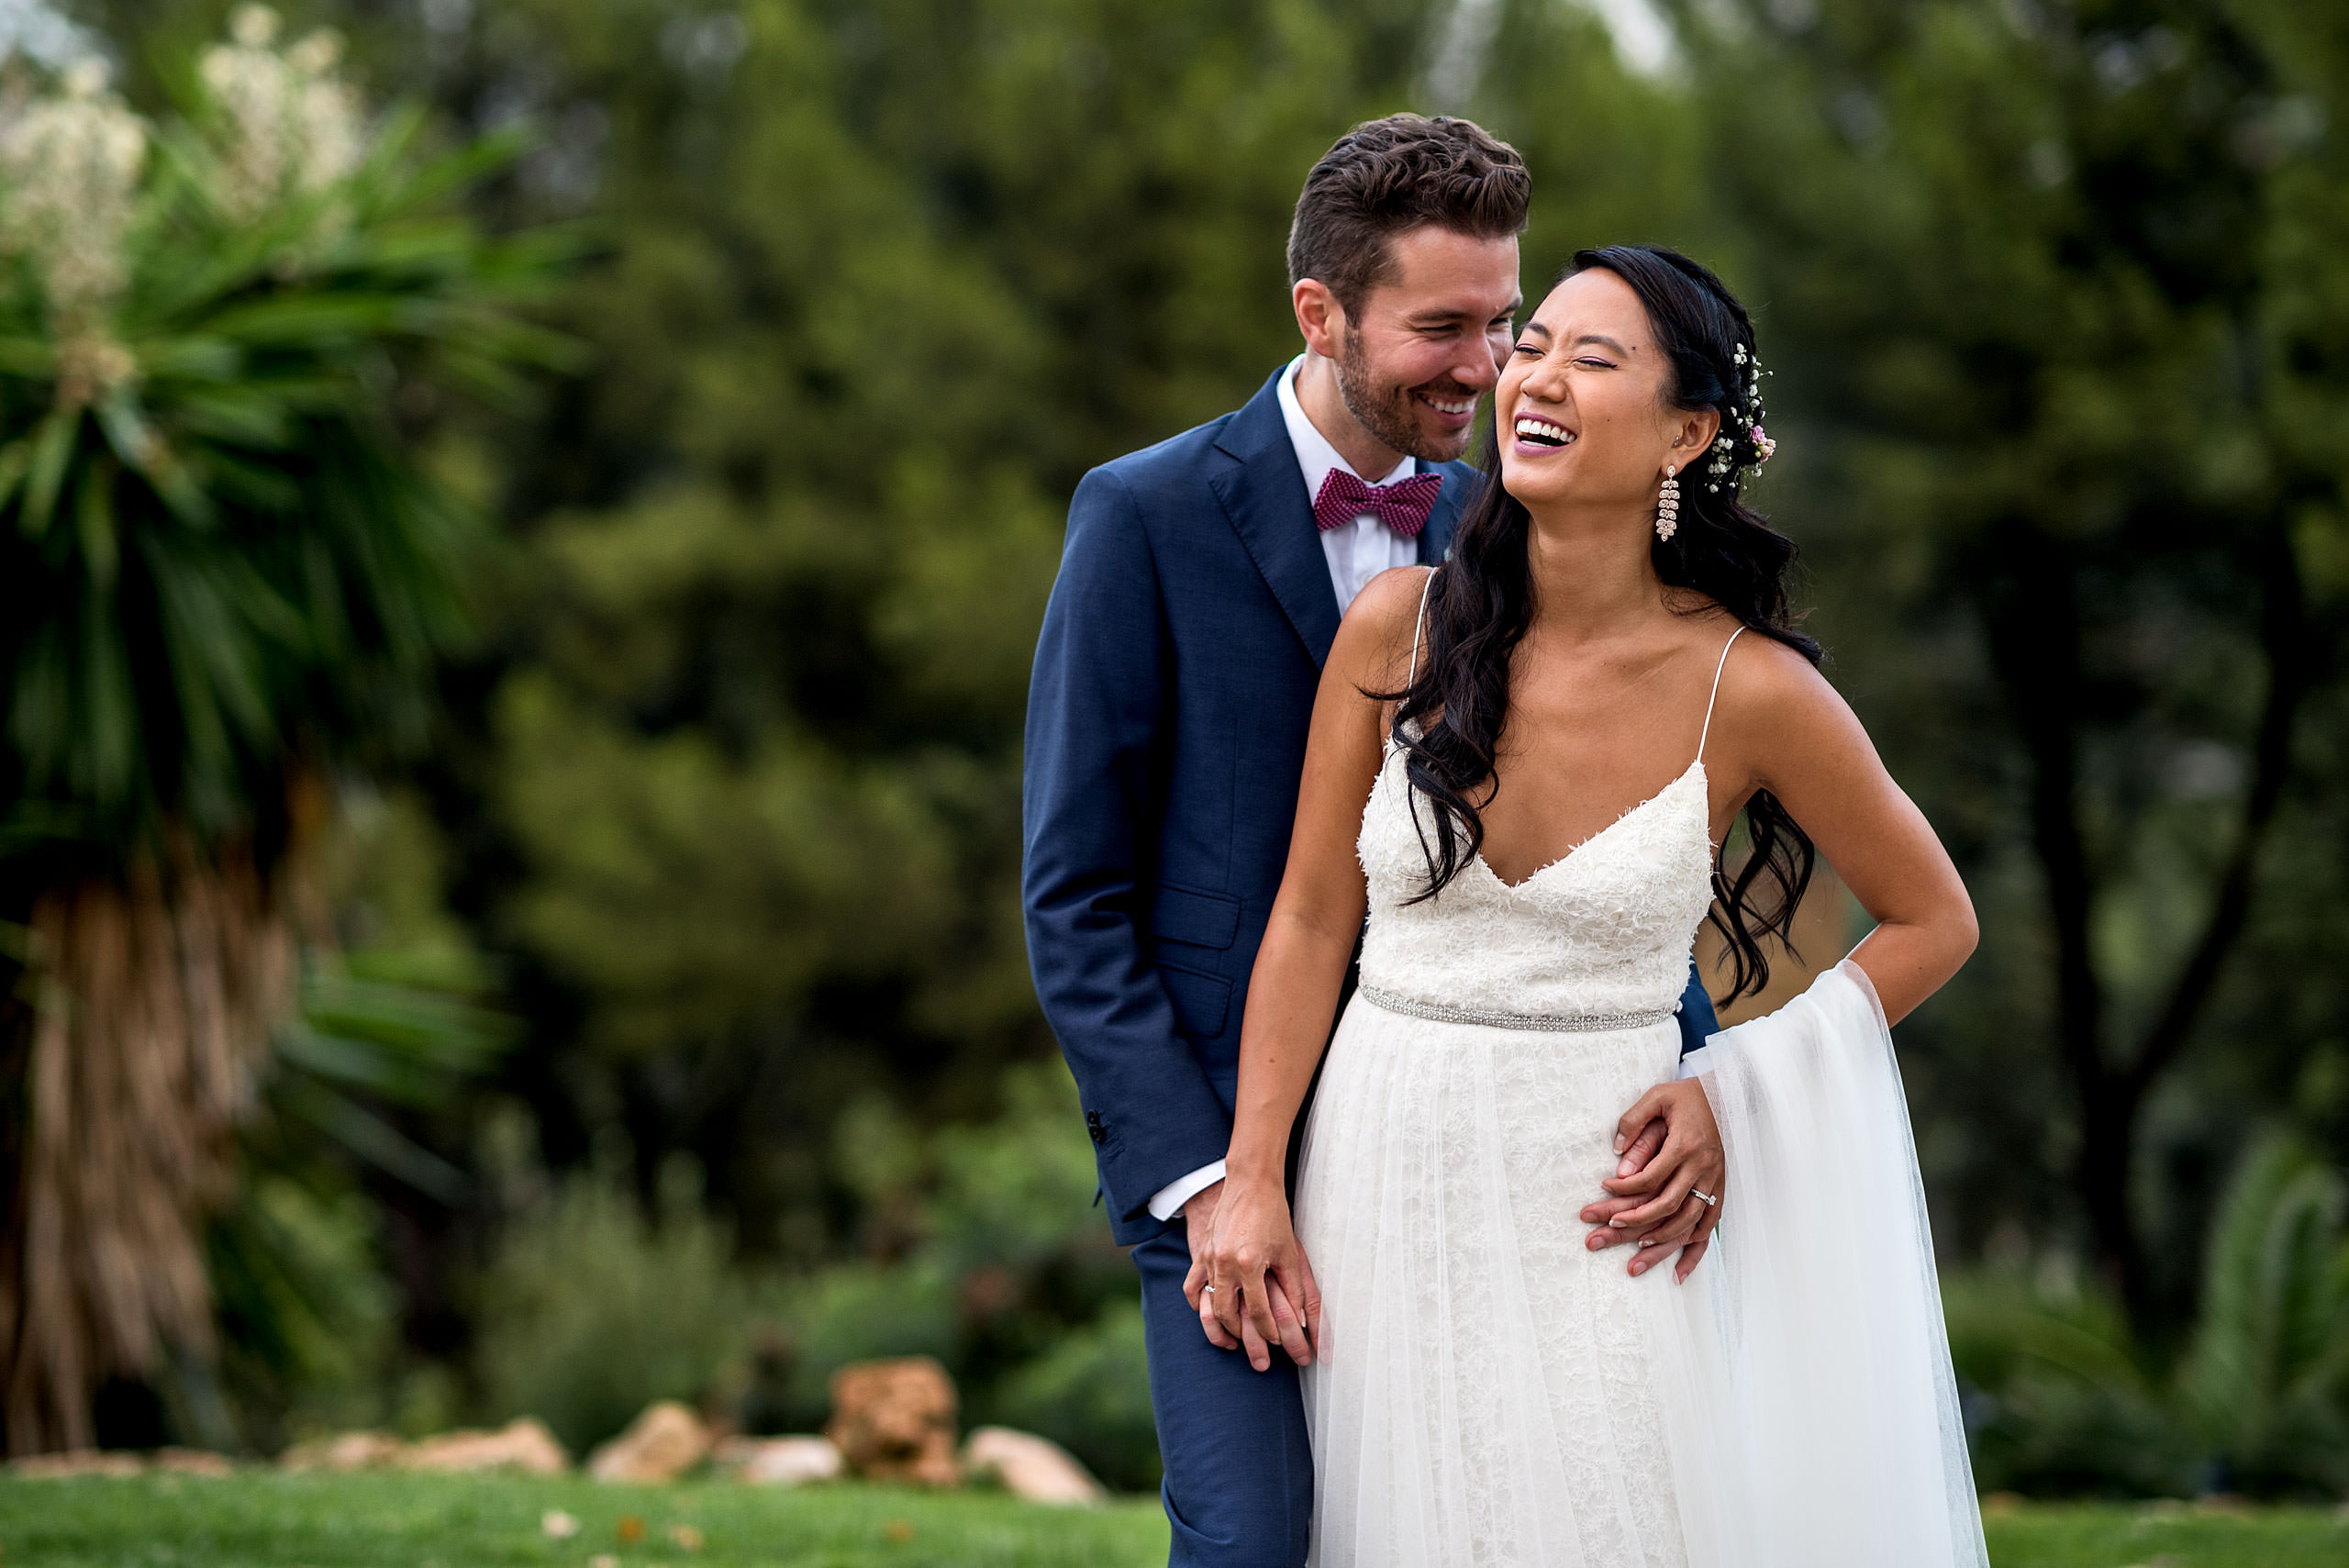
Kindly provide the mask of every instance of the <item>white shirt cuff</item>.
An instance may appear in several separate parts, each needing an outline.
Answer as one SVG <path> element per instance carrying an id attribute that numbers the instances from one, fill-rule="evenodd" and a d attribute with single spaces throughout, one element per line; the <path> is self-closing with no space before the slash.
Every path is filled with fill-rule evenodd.
<path id="1" fill-rule="evenodd" d="M 1680 1058 L 1675 1080 L 1685 1080 L 1697 1077 L 1713 1070 L 1716 1064 L 1711 1040 L 1720 1038 L 1720 1032 L 1707 1038 L 1707 1042 L 1696 1050 L 1686 1053 Z"/>
<path id="2" fill-rule="evenodd" d="M 1228 1162 L 1219 1159 L 1193 1172 L 1159 1190 L 1149 1201 L 1148 1211 L 1153 1218 L 1163 1222 L 1172 1219 L 1190 1198 L 1225 1177 Z"/>

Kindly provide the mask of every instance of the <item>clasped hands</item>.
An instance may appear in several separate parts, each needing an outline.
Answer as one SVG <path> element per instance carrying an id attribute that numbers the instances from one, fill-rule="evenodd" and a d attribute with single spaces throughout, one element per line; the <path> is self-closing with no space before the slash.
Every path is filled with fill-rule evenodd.
<path id="1" fill-rule="evenodd" d="M 1268 1371 L 1275 1344 L 1299 1366 L 1310 1363 L 1321 1343 L 1321 1297 L 1308 1261 L 1295 1236 L 1288 1202 L 1277 1177 L 1241 1175 L 1217 1183 L 1192 1197 L 1183 1209 L 1194 1261 L 1183 1287 L 1208 1340 L 1220 1349 L 1241 1349 L 1257 1372 Z M 1678 1248 L 1675 1282 L 1685 1282 L 1709 1248 L 1721 1209 L 1696 1195 L 1722 1198 L 1726 1162 L 1714 1114 L 1699 1083 L 1685 1080 L 1653 1086 L 1620 1118 L 1613 1145 L 1620 1157 L 1616 1172 L 1599 1183 L 1609 1195 L 1585 1206 L 1579 1218 L 1595 1227 L 1585 1242 L 1593 1251 L 1629 1243 L 1636 1249 L 1626 1271 L 1640 1276 Z"/>
<path id="2" fill-rule="evenodd" d="M 1620 1118 L 1613 1145 L 1620 1156 L 1616 1173 L 1599 1184 L 1609 1195 L 1584 1207 L 1579 1218 L 1597 1227 L 1585 1240 L 1593 1251 L 1626 1244 L 1636 1247 L 1627 1271 L 1634 1276 L 1644 1273 L 1678 1248 L 1675 1282 L 1685 1282 L 1709 1247 L 1724 1198 L 1726 1160 L 1712 1107 L 1699 1082 L 1680 1080 L 1653 1086 Z"/>

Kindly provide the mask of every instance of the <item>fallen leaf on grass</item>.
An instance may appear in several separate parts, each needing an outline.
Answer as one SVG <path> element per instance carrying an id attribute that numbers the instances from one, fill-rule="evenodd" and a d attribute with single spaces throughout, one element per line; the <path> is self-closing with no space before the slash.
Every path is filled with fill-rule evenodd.
<path id="1" fill-rule="evenodd" d="M 640 1541 L 645 1533 L 645 1522 L 640 1516 L 629 1514 L 621 1517 L 618 1521 L 616 1531 L 622 1545 L 633 1545 Z"/>
<path id="2" fill-rule="evenodd" d="M 915 1528 L 909 1520 L 896 1519 L 888 1522 L 885 1529 L 885 1537 L 890 1541 L 899 1543 L 909 1541 L 915 1537 Z"/>
<path id="3" fill-rule="evenodd" d="M 562 1510 L 550 1508 L 541 1515 L 541 1530 L 547 1537 L 556 1540 L 566 1540 L 577 1534 L 582 1528 L 579 1519 Z"/>

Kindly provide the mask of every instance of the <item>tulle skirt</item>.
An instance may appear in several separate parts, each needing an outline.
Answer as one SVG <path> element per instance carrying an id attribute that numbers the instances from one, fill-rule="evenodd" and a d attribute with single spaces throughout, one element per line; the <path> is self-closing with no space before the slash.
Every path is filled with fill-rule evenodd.
<path id="1" fill-rule="evenodd" d="M 1775 1015 L 1722 1033 L 1693 1059 L 1721 1124 L 1731 1174 L 1720 1240 L 1685 1287 L 1664 1263 L 1632 1279 L 1625 1249 L 1588 1251 L 1578 1213 L 1613 1168 L 1615 1120 L 1647 1088 L 1675 1074 L 1676 1027 L 1565 1034 L 1419 1020 L 1354 999 L 1333 1041 L 1307 1131 L 1295 1218 L 1324 1296 L 1323 1357 L 1302 1380 L 1317 1470 L 1312 1562 L 1321 1568 L 1948 1568 L 1986 1563 L 1949 1362 L 1912 1145 L 1889 1037 L 1864 973 L 1846 963 Z"/>

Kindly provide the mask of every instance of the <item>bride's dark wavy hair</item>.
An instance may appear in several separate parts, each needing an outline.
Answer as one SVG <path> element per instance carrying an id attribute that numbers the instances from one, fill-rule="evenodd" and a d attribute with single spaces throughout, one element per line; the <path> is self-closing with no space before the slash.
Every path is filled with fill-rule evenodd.
<path id="1" fill-rule="evenodd" d="M 1528 550 L 1531 516 L 1500 483 L 1497 417 L 1486 433 L 1475 461 L 1486 478 L 1457 528 L 1451 558 L 1433 578 L 1425 602 L 1426 651 L 1408 687 L 1381 698 L 1399 702 L 1393 734 L 1405 753 L 1413 815 L 1428 865 L 1428 884 L 1418 899 L 1434 898 L 1480 852 L 1485 835 L 1481 811 L 1497 793 L 1495 754 L 1507 720 L 1511 656 L 1531 626 L 1534 606 Z M 1754 630 L 1820 662 L 1820 647 L 1793 621 L 1784 581 L 1795 546 L 1739 497 L 1741 483 L 1764 456 L 1753 435 L 1760 412 L 1753 331 L 1748 312 L 1709 269 L 1665 247 L 1641 245 L 1580 250 L 1563 277 L 1598 267 L 1617 274 L 1639 295 L 1669 370 L 1664 395 L 1670 407 L 1718 411 L 1727 440 L 1683 472 L 1677 528 L 1670 540 L 1652 540 L 1652 562 L 1664 584 L 1703 595 Z M 1789 940 L 1792 918 L 1816 866 L 1813 843 L 1775 797 L 1759 791 L 1746 804 L 1749 851 L 1732 873 L 1724 846 L 1717 857 L 1710 921 L 1725 939 L 1735 967 L 1731 1000 L 1766 985 L 1770 967 L 1761 939 Z M 1434 804 L 1432 834 L 1418 810 L 1421 795 Z"/>

